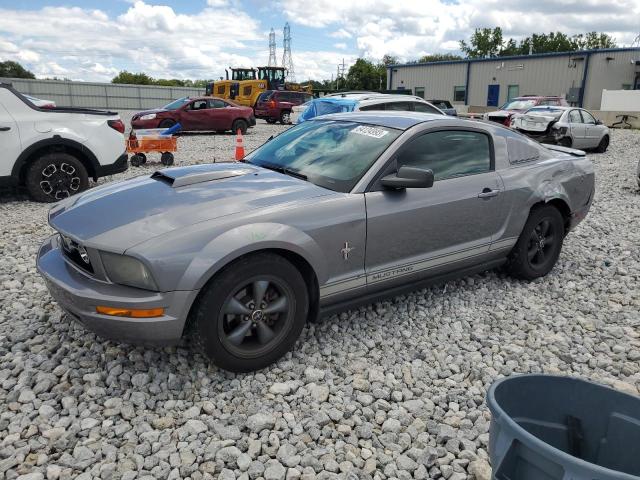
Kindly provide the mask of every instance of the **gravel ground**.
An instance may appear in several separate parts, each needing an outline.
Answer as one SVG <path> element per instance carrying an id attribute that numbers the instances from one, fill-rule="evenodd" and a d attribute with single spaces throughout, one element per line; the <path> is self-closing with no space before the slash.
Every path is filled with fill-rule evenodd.
<path id="1" fill-rule="evenodd" d="M 484 400 L 487 387 L 498 377 L 525 372 L 553 372 L 587 377 L 637 394 L 640 386 L 640 248 L 640 195 L 632 177 L 640 151 L 640 132 L 614 131 L 609 153 L 591 156 L 597 170 L 597 195 L 588 219 L 568 237 L 559 262 L 549 277 L 527 284 L 493 272 L 460 280 L 324 319 L 306 328 L 294 352 L 263 372 L 237 376 L 217 370 L 185 345 L 160 350 L 106 342 L 72 323 L 49 297 L 33 263 L 37 247 L 50 230 L 46 225 L 47 206 L 28 201 L 23 194 L 7 193 L 0 196 L 0 302 L 0 479 L 182 478 L 263 479 L 358 478 L 404 478 L 488 479 L 487 447 L 490 416 Z M 233 154 L 234 136 L 191 135 L 182 137 L 177 158 L 182 164 L 229 159 Z M 261 123 L 244 137 L 249 150 L 284 128 Z M 156 163 L 112 177 L 117 180 L 160 168 Z"/>

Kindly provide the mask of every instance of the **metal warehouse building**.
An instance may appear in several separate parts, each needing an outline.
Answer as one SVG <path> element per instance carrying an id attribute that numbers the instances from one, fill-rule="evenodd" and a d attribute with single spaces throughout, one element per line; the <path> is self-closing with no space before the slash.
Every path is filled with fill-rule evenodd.
<path id="1" fill-rule="evenodd" d="M 511 98 L 527 95 L 550 95 L 565 96 L 570 103 L 590 109 L 599 110 L 603 90 L 640 89 L 640 48 L 618 48 L 610 49 L 488 58 L 441 62 L 405 64 L 389 66 L 387 72 L 387 89 L 396 90 L 411 89 L 415 95 L 428 99 L 450 100 L 453 104 L 493 107 L 498 107 Z"/>

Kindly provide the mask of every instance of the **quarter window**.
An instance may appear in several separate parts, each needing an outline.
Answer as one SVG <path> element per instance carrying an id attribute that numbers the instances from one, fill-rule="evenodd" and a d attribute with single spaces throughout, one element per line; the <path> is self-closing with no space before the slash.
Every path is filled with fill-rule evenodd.
<path id="1" fill-rule="evenodd" d="M 464 102 L 465 100 L 465 96 L 466 90 L 465 86 L 454 86 L 453 100 L 457 102 Z"/>
<path id="2" fill-rule="evenodd" d="M 410 142 L 400 154 L 397 162 L 398 166 L 410 166 L 433 170 L 435 180 L 440 180 L 457 177 L 484 173 L 491 171 L 491 147 L 488 135 L 479 132 L 450 130 L 452 131 L 439 131 L 426 134 Z"/>

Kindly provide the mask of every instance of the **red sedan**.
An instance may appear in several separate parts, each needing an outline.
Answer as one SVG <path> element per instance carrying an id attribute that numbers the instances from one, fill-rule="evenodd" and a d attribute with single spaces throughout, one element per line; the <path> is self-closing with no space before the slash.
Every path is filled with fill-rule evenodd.
<path id="1" fill-rule="evenodd" d="M 131 124 L 134 129 L 168 128 L 179 122 L 182 126 L 182 130 L 189 131 L 200 130 L 222 132 L 230 130 L 234 132 L 240 129 L 244 134 L 250 126 L 254 126 L 256 122 L 252 108 L 241 106 L 229 101 L 214 97 L 206 97 L 192 98 L 186 97 L 174 101 L 161 108 L 137 113 L 132 117 Z"/>

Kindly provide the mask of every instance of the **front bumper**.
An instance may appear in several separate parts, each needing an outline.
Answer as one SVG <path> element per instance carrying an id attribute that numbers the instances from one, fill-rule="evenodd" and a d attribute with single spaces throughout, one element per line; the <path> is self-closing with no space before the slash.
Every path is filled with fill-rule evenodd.
<path id="1" fill-rule="evenodd" d="M 152 119 L 146 120 L 135 119 L 131 121 L 131 125 L 133 129 L 149 129 L 158 128 L 161 121 L 161 119 L 156 118 Z"/>
<path id="2" fill-rule="evenodd" d="M 253 114 L 252 116 L 250 116 L 248 120 L 249 120 L 249 126 L 255 126 L 256 124 L 256 118 Z"/>
<path id="3" fill-rule="evenodd" d="M 119 156 L 113 164 L 107 165 L 102 165 L 98 167 L 95 175 L 94 182 L 98 178 L 123 172 L 127 170 L 128 166 L 128 156 L 126 152 Z"/>
<path id="4" fill-rule="evenodd" d="M 198 291 L 153 292 L 96 280 L 81 271 L 66 260 L 58 242 L 58 235 L 54 235 L 46 240 L 40 248 L 36 261 L 37 269 L 44 279 L 50 294 L 60 306 L 64 310 L 90 330 L 103 337 L 115 340 L 140 344 L 159 345 L 169 345 L 177 343 L 182 336 L 189 310 Z M 95 312 L 98 304 L 120 308 L 134 308 L 147 309 L 161 307 L 165 308 L 165 315 L 154 318 L 129 318 L 104 315 Z"/>

